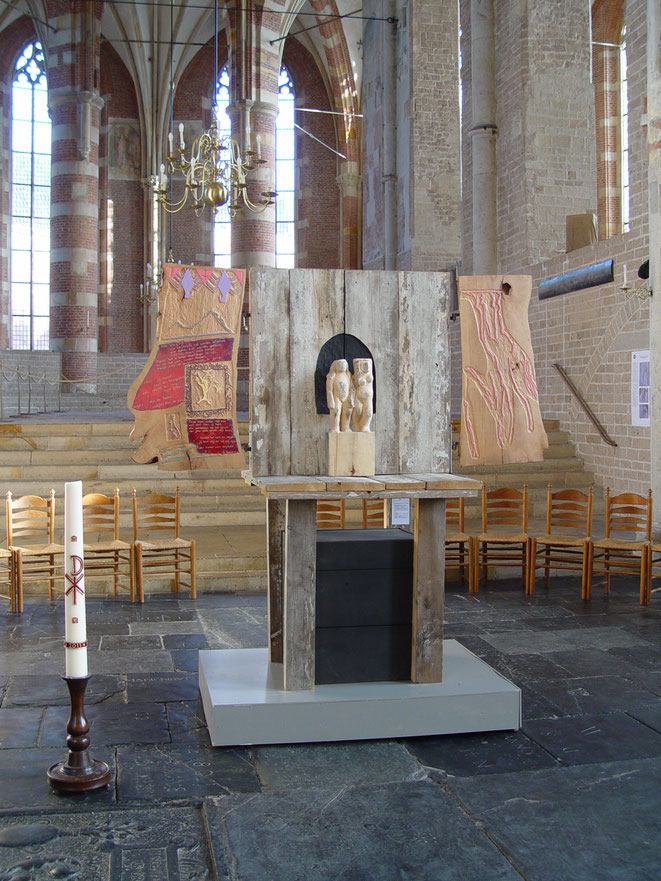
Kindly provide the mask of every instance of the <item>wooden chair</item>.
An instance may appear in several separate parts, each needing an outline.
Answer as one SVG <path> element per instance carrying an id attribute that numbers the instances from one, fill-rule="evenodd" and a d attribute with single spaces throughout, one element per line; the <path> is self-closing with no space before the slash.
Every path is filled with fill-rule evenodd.
<path id="1" fill-rule="evenodd" d="M 383 499 L 362 499 L 362 529 L 373 528 L 387 528 L 388 524 L 387 505 L 387 500 Z"/>
<path id="2" fill-rule="evenodd" d="M 530 539 L 527 531 L 528 513 L 528 497 L 527 484 L 522 491 L 509 487 L 498 488 L 488 491 L 483 483 L 482 494 L 482 532 L 475 537 L 476 568 L 478 569 L 474 582 L 475 593 L 479 588 L 479 581 L 486 583 L 488 566 L 506 566 L 521 565 L 523 586 L 527 589 L 530 545 Z"/>
<path id="3" fill-rule="evenodd" d="M 591 542 L 585 598 L 590 600 L 594 572 L 603 573 L 605 577 L 604 586 L 605 594 L 609 592 L 611 574 L 639 574 L 640 584 L 640 604 L 649 603 L 650 585 L 651 528 L 652 520 L 652 497 L 651 489 L 646 497 L 633 493 L 623 493 L 611 497 L 609 488 L 605 489 L 605 537 L 598 541 Z M 632 534 L 643 537 L 630 538 L 618 537 L 617 533 Z"/>
<path id="4" fill-rule="evenodd" d="M 0 548 L 0 591 L 6 590 L 8 593 L 0 592 L 0 599 L 5 599 L 9 601 L 9 608 L 11 612 L 16 612 L 16 601 L 14 588 L 13 567 L 13 556 L 11 552 L 4 548 Z"/>
<path id="5" fill-rule="evenodd" d="M 317 501 L 316 525 L 317 529 L 345 529 L 345 499 L 330 499 Z"/>
<path id="6" fill-rule="evenodd" d="M 649 558 L 648 577 L 645 600 L 645 604 L 651 603 L 652 587 L 652 579 L 661 577 L 661 543 L 655 543 L 650 546 Z M 658 591 L 661 588 L 655 588 L 654 592 Z"/>
<path id="7" fill-rule="evenodd" d="M 112 498 L 101 493 L 91 493 L 82 497 L 85 570 L 85 578 L 107 576 L 111 574 L 113 578 L 113 592 L 116 597 L 119 588 L 129 590 L 131 603 L 135 601 L 135 583 L 132 545 L 119 539 L 119 491 L 117 487 Z M 121 583 L 121 578 L 128 578 L 128 585 Z"/>
<path id="8" fill-rule="evenodd" d="M 475 592 L 475 554 L 473 537 L 465 532 L 464 519 L 464 498 L 447 499 L 446 504 L 445 564 L 446 568 L 457 568 L 459 575 L 459 582 L 463 587 L 467 570 L 469 593 Z"/>
<path id="9" fill-rule="evenodd" d="M 50 601 L 54 598 L 56 576 L 64 579 L 64 568 L 63 564 L 64 546 L 54 542 L 55 494 L 51 489 L 48 499 L 33 495 L 26 495 L 14 500 L 10 490 L 6 495 L 6 524 L 7 546 L 13 557 L 13 591 L 15 607 L 18 612 L 23 612 L 23 585 L 29 581 L 48 581 L 48 593 Z M 57 592 L 64 592 L 62 587 Z"/>
<path id="10" fill-rule="evenodd" d="M 178 592 L 182 582 L 182 576 L 188 571 L 190 595 L 193 600 L 196 596 L 196 570 L 195 541 L 182 539 L 180 535 L 180 507 L 179 490 L 177 486 L 174 496 L 152 493 L 139 498 L 134 488 L 132 492 L 133 530 L 133 546 L 135 581 L 139 602 L 144 602 L 143 573 L 145 569 L 151 570 L 157 575 L 174 574 L 173 591 Z M 141 535 L 164 531 L 172 534 L 168 538 L 144 540 Z"/>
<path id="11" fill-rule="evenodd" d="M 581 596 L 585 599 L 593 509 L 593 490 L 591 486 L 587 494 L 575 489 L 563 489 L 553 493 L 552 485 L 548 483 L 546 513 L 546 533 L 539 536 L 530 536 L 530 576 L 527 593 L 533 596 L 535 589 L 535 574 L 537 569 L 543 568 L 545 577 L 545 586 L 548 590 L 550 569 L 581 571 Z"/>

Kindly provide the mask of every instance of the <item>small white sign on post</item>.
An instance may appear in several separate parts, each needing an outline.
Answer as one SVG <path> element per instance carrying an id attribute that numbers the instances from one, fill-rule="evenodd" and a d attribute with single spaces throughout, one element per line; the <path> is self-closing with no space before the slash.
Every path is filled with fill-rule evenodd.
<path id="1" fill-rule="evenodd" d="M 650 355 L 649 350 L 632 351 L 631 394 L 632 418 L 632 426 L 650 427 Z"/>
<path id="2" fill-rule="evenodd" d="M 410 499 L 406 498 L 404 499 L 392 499 L 391 510 L 391 523 L 393 526 L 402 525 L 408 525 L 410 522 Z"/>

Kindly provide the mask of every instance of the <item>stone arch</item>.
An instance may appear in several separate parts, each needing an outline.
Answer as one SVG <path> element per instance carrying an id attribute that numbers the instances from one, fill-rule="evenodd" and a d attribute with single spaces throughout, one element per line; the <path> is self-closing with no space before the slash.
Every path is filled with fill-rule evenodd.
<path id="1" fill-rule="evenodd" d="M 376 413 L 377 391 L 377 378 L 373 355 L 367 346 L 358 338 L 350 334 L 342 333 L 334 336 L 324 343 L 318 355 L 314 378 L 316 411 L 319 414 L 329 414 L 326 393 L 326 377 L 334 360 L 343 359 L 348 361 L 350 370 L 353 374 L 353 358 L 369 358 L 372 362 L 373 368 L 372 372 L 374 377 L 373 386 L 374 391 L 373 404 L 374 413 Z"/>

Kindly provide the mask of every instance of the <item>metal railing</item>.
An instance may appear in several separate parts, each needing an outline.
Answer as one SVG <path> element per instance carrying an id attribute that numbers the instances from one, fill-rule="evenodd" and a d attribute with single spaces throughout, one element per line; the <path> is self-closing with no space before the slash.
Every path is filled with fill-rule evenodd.
<path id="1" fill-rule="evenodd" d="M 617 447 L 618 445 L 609 435 L 606 430 L 585 400 L 583 396 L 569 377 L 563 367 L 557 363 L 551 364 L 557 371 L 576 399 L 605 442 L 610 446 Z"/>

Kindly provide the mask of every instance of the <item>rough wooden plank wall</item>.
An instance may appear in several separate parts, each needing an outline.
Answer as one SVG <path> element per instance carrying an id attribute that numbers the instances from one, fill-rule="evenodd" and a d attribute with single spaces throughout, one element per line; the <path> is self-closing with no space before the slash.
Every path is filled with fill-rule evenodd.
<path id="1" fill-rule="evenodd" d="M 291 473 L 301 475 L 327 473 L 327 437 L 329 419 L 316 413 L 314 374 L 320 349 L 328 339 L 344 331 L 344 273 L 334 270 L 293 270 L 289 272 L 290 286 L 290 331 L 291 403 Z"/>
<path id="2" fill-rule="evenodd" d="M 399 388 L 399 352 L 394 342 L 397 338 L 398 317 L 398 274 L 393 272 L 365 271 L 355 270 L 345 272 L 346 302 L 346 332 L 358 337 L 371 351 L 375 362 L 376 410 L 372 424 L 375 435 L 376 452 L 375 463 L 377 473 L 392 473 L 399 470 L 398 442 L 400 411 Z"/>
<path id="3" fill-rule="evenodd" d="M 251 470 L 256 474 L 289 474 L 291 467 L 290 404 L 291 387 L 290 370 L 290 303 L 288 270 L 252 269 L 250 275 L 250 332 L 251 336 L 250 355 Z"/>
<path id="4" fill-rule="evenodd" d="M 375 361 L 377 399 L 374 423 L 377 473 L 449 472 L 451 439 L 449 379 L 449 352 L 447 337 L 450 275 L 443 273 L 387 272 L 327 270 L 255 270 L 251 271 L 252 424 L 252 473 L 256 476 L 272 474 L 316 475 L 327 473 L 327 447 L 328 417 L 317 414 L 314 396 L 314 372 L 320 349 L 331 337 L 344 332 L 357 336 L 371 351 Z M 284 365 L 289 361 L 289 379 Z"/>

